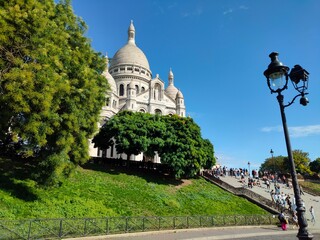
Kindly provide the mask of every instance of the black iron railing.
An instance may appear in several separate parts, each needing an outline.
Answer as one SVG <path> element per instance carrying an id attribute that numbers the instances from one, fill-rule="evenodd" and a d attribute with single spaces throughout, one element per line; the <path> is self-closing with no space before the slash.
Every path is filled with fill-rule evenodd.
<path id="1" fill-rule="evenodd" d="M 277 218 L 271 215 L 225 215 L 221 216 L 193 216 L 149 217 L 118 217 L 96 218 L 68 219 L 43 219 L 21 220 L 0 220 L 0 240 L 15 239 L 24 239 L 28 240 L 35 239 L 59 239 L 71 237 L 78 237 L 104 235 L 127 233 L 151 231 L 171 230 L 176 229 L 200 228 L 205 227 L 235 226 L 256 225 L 272 225 L 277 223 Z"/>

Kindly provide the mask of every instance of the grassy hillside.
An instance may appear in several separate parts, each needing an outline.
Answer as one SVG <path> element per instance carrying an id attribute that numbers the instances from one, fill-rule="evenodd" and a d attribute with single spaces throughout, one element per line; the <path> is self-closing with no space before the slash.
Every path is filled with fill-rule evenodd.
<path id="1" fill-rule="evenodd" d="M 14 165 L 8 160 L 0 159 L 0 218 L 5 219 L 46 218 L 102 217 L 107 216 L 167 216 L 198 215 L 249 214 L 268 214 L 267 212 L 244 199 L 234 196 L 207 182 L 201 178 L 181 181 L 174 180 L 153 173 L 141 172 L 131 172 L 124 169 L 109 169 L 105 166 L 89 165 L 84 168 L 79 167 L 73 175 L 59 188 L 46 189 L 38 188 L 33 180 L 25 178 L 30 170 L 26 164 Z"/>

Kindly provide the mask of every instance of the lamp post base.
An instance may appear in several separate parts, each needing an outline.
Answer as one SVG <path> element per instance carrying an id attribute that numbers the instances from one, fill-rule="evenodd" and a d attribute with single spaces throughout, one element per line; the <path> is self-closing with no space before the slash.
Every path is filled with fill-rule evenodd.
<path id="1" fill-rule="evenodd" d="M 297 236 L 299 240 L 312 240 L 313 239 L 313 235 L 308 233 L 306 234 L 308 235 L 299 235 L 299 232 Z"/>

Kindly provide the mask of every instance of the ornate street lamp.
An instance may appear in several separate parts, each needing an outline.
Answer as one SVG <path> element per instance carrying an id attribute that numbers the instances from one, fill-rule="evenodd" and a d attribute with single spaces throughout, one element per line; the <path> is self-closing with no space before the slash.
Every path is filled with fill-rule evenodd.
<path id="1" fill-rule="evenodd" d="M 286 144 L 289 162 L 291 169 L 292 182 L 296 201 L 299 230 L 297 236 L 300 239 L 313 239 L 312 233 L 308 233 L 308 226 L 307 221 L 305 215 L 305 208 L 302 201 L 300 194 L 296 171 L 292 153 L 291 146 L 285 113 L 284 109 L 294 103 L 294 102 L 297 97 L 301 97 L 299 102 L 304 106 L 308 105 L 309 100 L 304 96 L 308 94 L 306 91 L 308 87 L 308 77 L 309 73 L 299 65 L 295 65 L 288 75 L 289 68 L 281 63 L 278 59 L 278 53 L 273 52 L 268 56 L 271 58 L 271 62 L 268 67 L 268 69 L 264 71 L 264 74 L 267 79 L 267 83 L 270 90 L 272 94 L 277 92 L 277 99 L 279 103 L 282 121 Z M 280 93 L 287 88 L 289 77 L 294 87 L 299 93 L 288 104 L 284 105 L 284 96 Z"/>
<path id="2" fill-rule="evenodd" d="M 273 171 L 275 175 L 275 164 L 273 154 L 274 153 L 272 149 L 271 148 L 270 152 L 273 162 Z"/>
<path id="3" fill-rule="evenodd" d="M 273 154 L 274 153 L 272 149 L 271 148 L 270 153 L 272 158 L 273 168 L 274 182 L 274 186 L 276 186 L 277 178 L 275 168 L 275 162 Z"/>
<path id="4" fill-rule="evenodd" d="M 250 179 L 250 162 L 248 162 L 248 175 Z"/>

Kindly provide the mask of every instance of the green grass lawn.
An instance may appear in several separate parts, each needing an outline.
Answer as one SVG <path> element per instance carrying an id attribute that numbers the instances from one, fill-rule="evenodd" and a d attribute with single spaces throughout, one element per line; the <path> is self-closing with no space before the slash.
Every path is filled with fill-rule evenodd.
<path id="1" fill-rule="evenodd" d="M 308 192 L 315 195 L 320 196 L 320 184 L 317 182 L 302 181 L 298 183 L 303 187 L 304 191 Z"/>
<path id="2" fill-rule="evenodd" d="M 78 167 L 73 175 L 63 183 L 61 187 L 45 189 L 37 187 L 36 183 L 26 177 L 26 172 L 31 171 L 25 163 L 15 164 L 6 159 L 0 159 L 0 219 L 57 218 L 95 217 L 118 216 L 175 216 L 198 215 L 226 215 L 255 214 L 269 214 L 264 210 L 244 199 L 224 191 L 201 178 L 182 181 L 175 180 L 155 173 L 127 171 L 126 169 L 111 169 L 106 166 L 88 165 L 83 168 Z"/>

